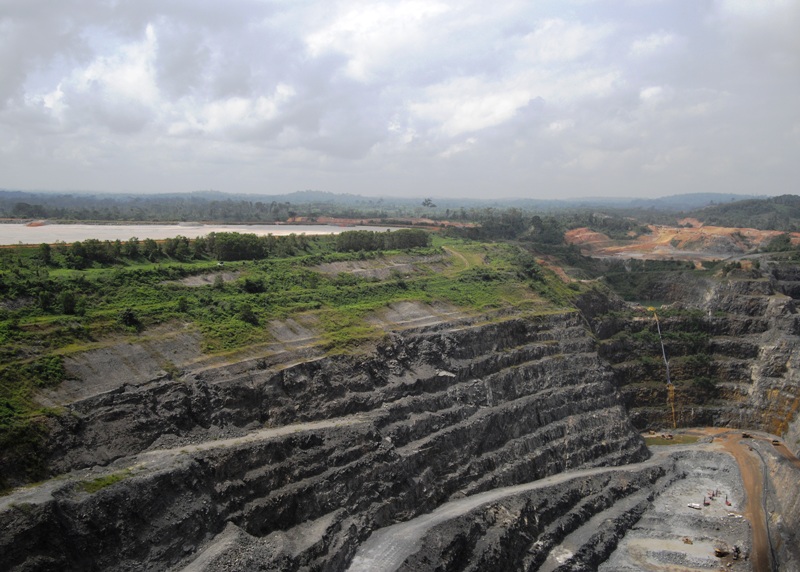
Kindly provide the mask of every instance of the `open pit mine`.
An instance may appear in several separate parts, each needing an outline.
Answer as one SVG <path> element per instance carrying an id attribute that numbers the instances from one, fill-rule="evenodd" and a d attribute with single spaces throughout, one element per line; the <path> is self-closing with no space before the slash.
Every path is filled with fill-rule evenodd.
<path id="1" fill-rule="evenodd" d="M 365 354 L 330 356 L 313 348 L 297 323 L 287 323 L 270 351 L 231 363 L 201 354 L 195 334 L 178 332 L 150 341 L 123 343 L 71 357 L 66 364 L 71 376 L 44 397 L 70 413 L 51 419 L 45 448 L 50 479 L 21 487 L 0 498 L 0 570 L 357 571 L 788 570 L 800 570 L 800 467 L 798 460 L 800 389 L 800 267 L 762 264 L 760 270 L 738 271 L 718 280 L 675 282 L 662 298 L 683 311 L 660 316 L 675 389 L 669 396 L 653 314 L 598 292 L 583 296 L 574 308 L 540 315 L 516 315 L 505 310 L 478 316 L 420 303 L 395 304 L 382 315 L 387 335 Z M 167 375 L 159 367 L 166 356 L 181 369 L 181 376 Z M 647 447 L 644 436 L 650 435 L 680 444 Z M 13 484 L 16 468 L 5 466 L 4 477 Z"/>

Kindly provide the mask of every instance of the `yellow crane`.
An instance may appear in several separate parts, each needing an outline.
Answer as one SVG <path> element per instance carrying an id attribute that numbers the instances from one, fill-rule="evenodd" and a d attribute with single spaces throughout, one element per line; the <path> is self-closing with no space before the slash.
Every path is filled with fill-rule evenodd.
<path id="1" fill-rule="evenodd" d="M 656 310 L 654 307 L 649 307 L 648 310 L 653 312 L 654 317 L 656 321 L 659 338 L 661 346 L 663 359 L 665 364 L 666 372 L 667 384 L 668 402 L 671 408 L 673 425 L 673 429 L 677 428 L 675 410 L 675 389 L 674 385 L 671 381 L 670 376 L 669 364 L 666 353 L 661 332 L 660 325 Z"/>

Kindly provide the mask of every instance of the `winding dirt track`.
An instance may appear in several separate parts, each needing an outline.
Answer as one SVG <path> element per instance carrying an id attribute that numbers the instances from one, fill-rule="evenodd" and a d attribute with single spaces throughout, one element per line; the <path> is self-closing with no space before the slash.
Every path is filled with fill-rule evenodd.
<path id="1" fill-rule="evenodd" d="M 407 557 L 420 548 L 421 538 L 435 525 L 463 514 L 483 504 L 524 491 L 566 481 L 576 476 L 639 468 L 655 463 L 661 455 L 667 455 L 671 448 L 667 447 L 643 463 L 617 467 L 602 467 L 563 473 L 531 483 L 498 489 L 446 503 L 431 513 L 378 530 L 360 547 L 348 570 L 352 572 L 371 571 L 392 571 L 397 569 Z M 764 494 L 763 466 L 760 458 L 750 447 L 740 431 L 718 428 L 686 430 L 688 434 L 713 437 L 720 447 L 734 457 L 739 467 L 746 496 L 744 515 L 752 525 L 753 546 L 750 558 L 754 572 L 773 572 L 770 541 L 763 504 Z M 800 461 L 781 446 L 778 451 L 800 469 Z M 769 442 L 771 438 L 754 435 L 754 438 Z"/>
<path id="2" fill-rule="evenodd" d="M 575 478 L 606 473 L 641 469 L 652 465 L 655 461 L 655 456 L 649 460 L 641 463 L 619 466 L 590 468 L 564 472 L 532 482 L 495 489 L 445 503 L 435 510 L 421 516 L 377 530 L 360 546 L 347 572 L 392 572 L 401 566 L 404 561 L 421 547 L 422 539 L 435 526 L 441 523 L 461 516 L 478 507 L 512 495 L 565 482 Z"/>

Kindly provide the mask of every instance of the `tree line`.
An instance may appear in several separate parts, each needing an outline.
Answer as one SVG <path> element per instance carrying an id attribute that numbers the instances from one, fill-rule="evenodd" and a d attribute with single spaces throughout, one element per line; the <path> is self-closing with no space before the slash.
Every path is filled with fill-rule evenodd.
<path id="1" fill-rule="evenodd" d="M 430 234 L 422 229 L 400 229 L 381 233 L 363 230 L 353 231 L 345 231 L 337 235 L 335 247 L 337 251 L 341 252 L 395 250 L 409 249 L 429 246 L 431 241 Z"/>
<path id="2" fill-rule="evenodd" d="M 430 246 L 430 234 L 422 229 L 398 229 L 393 231 L 380 232 L 370 231 L 345 231 L 334 237 L 325 235 L 313 236 L 292 234 L 284 236 L 265 235 L 261 236 L 251 233 L 213 232 L 206 236 L 192 239 L 182 236 L 162 240 L 131 238 L 126 241 L 89 239 L 68 244 L 62 243 L 51 245 L 44 243 L 37 247 L 37 259 L 48 266 L 76 269 L 85 269 L 96 263 L 101 265 L 123 263 L 126 259 L 155 262 L 167 259 L 182 261 L 213 259 L 221 261 L 254 260 L 295 256 L 311 251 L 312 246 L 317 250 L 343 252 L 410 249 Z"/>

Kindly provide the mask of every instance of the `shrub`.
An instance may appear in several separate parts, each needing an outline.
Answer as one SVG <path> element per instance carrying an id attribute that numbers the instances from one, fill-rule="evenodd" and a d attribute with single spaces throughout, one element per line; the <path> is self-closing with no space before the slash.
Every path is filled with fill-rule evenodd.
<path id="1" fill-rule="evenodd" d="M 258 318 L 255 313 L 254 313 L 250 304 L 243 304 L 240 309 L 239 314 L 239 318 L 243 321 L 250 324 L 254 325 L 258 325 Z"/>
<path id="2" fill-rule="evenodd" d="M 189 311 L 189 303 L 188 299 L 184 296 L 180 296 L 176 303 L 176 309 L 178 312 L 185 313 Z"/>
<path id="3" fill-rule="evenodd" d="M 120 313 L 119 320 L 124 327 L 139 329 L 142 325 L 138 317 L 134 311 L 130 308 L 126 308 Z"/>

